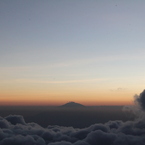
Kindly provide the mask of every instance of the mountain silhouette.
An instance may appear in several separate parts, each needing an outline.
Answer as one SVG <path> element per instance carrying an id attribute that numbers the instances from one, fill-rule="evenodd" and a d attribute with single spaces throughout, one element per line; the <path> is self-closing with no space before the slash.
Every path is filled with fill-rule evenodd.
<path id="1" fill-rule="evenodd" d="M 86 107 L 84 105 L 77 103 L 73 102 L 69 102 L 61 106 L 60 107 L 75 108 L 79 108 Z"/>

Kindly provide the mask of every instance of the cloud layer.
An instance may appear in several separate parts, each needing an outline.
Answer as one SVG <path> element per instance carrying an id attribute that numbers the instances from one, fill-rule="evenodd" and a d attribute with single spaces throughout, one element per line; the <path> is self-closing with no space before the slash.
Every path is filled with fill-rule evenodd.
<path id="1" fill-rule="evenodd" d="M 45 128 L 42 127 L 35 123 L 26 123 L 23 117 L 24 116 L 16 115 L 10 115 L 4 118 L 0 116 L 0 145 L 144 145 L 145 143 L 145 122 L 144 118 L 139 117 L 134 121 L 129 121 L 125 122 L 121 121 L 110 121 L 104 124 L 96 124 L 92 125 L 89 127 L 81 129 L 71 127 L 53 126 L 49 126 Z M 145 91 L 143 91 L 137 98 L 137 100 L 144 111 L 144 107 Z"/>

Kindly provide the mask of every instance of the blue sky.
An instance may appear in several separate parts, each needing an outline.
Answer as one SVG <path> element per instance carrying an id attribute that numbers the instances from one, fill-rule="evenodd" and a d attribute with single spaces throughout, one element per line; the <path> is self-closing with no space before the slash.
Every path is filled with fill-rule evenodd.
<path id="1" fill-rule="evenodd" d="M 129 99 L 133 94 L 141 92 L 144 87 L 144 74 L 145 70 L 144 65 L 145 43 L 144 41 L 145 29 L 145 21 L 144 17 L 145 9 L 145 1 L 141 0 L 90 0 L 75 0 L 71 1 L 65 0 L 24 0 L 26 1 L 18 0 L 0 0 L 0 17 L 1 21 L 0 26 L 1 30 L 0 37 L 0 77 L 1 83 L 0 83 L 2 95 L 0 96 L 11 96 L 6 93 L 7 91 L 11 92 L 12 96 L 23 94 L 23 89 L 30 90 L 33 88 L 31 94 L 35 94 L 35 89 L 42 88 L 42 83 L 45 87 L 37 92 L 41 96 L 48 96 L 42 92 L 51 91 L 47 88 L 52 88 L 55 93 L 59 90 L 62 97 L 69 83 L 75 84 L 69 87 L 71 93 L 72 91 L 78 93 L 78 98 L 81 98 L 85 94 L 82 94 L 83 90 L 88 90 L 88 95 L 91 90 L 96 96 L 98 96 L 97 92 L 109 92 L 111 90 L 118 90 L 118 88 L 122 88 L 123 94 L 125 96 L 129 95 Z M 51 95 L 53 92 L 48 95 L 49 99 L 58 95 Z M 105 100 L 106 96 L 102 94 Z"/>

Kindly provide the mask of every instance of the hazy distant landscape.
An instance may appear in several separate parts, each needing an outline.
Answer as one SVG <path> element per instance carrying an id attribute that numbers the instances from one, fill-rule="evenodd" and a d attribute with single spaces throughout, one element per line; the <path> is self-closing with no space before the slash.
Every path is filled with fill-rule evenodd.
<path id="1" fill-rule="evenodd" d="M 145 60 L 145 20 L 144 16 L 145 12 L 145 0 L 136 1 L 130 0 L 91 0 L 0 0 L 0 102 L 0 145 L 145 145 Z"/>
<path id="2" fill-rule="evenodd" d="M 123 111 L 123 106 L 85 106 L 81 105 L 79 106 L 72 104 L 75 106 L 71 106 L 71 104 L 66 104 L 62 106 L 52 106 L 54 107 L 46 106 L 8 106 L 1 106 L 0 109 L 0 116 L 5 117 L 9 115 L 9 114 L 14 115 L 22 115 L 24 118 L 26 122 L 34 122 L 44 127 L 46 127 L 49 125 L 69 126 L 71 126 L 75 128 L 84 128 L 96 123 L 105 123 L 112 120 L 123 120 L 121 121 L 133 120 L 134 116 L 131 112 L 129 112 Z"/>
<path id="3" fill-rule="evenodd" d="M 96 145 L 94 144 L 101 145 L 144 145 L 145 141 L 144 113 L 145 109 L 145 90 L 138 96 L 136 96 L 135 100 L 137 104 L 133 106 L 139 111 L 135 117 L 131 110 L 131 106 L 128 106 L 128 109 L 124 109 L 124 106 L 85 106 L 78 103 L 72 102 L 59 106 L 52 107 L 46 106 L 0 106 L 0 128 L 1 132 L 0 137 L 0 145 L 24 145 L 28 144 L 45 145 Z"/>

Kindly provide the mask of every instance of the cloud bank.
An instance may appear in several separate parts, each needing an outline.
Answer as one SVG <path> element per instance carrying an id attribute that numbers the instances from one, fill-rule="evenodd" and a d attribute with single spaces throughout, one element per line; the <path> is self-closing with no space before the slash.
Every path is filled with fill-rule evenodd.
<path id="1" fill-rule="evenodd" d="M 0 145 L 144 145 L 145 143 L 145 120 L 143 117 L 139 117 L 135 120 L 133 121 L 129 121 L 125 122 L 117 120 L 118 121 L 110 121 L 104 124 L 96 124 L 92 125 L 89 127 L 81 129 L 77 128 L 70 127 L 54 126 L 49 126 L 45 128 L 44 128 L 39 125 L 35 123 L 26 123 L 23 117 L 24 116 L 16 115 L 10 115 L 4 118 L 0 116 Z M 140 106 L 145 115 L 145 91 L 143 91 L 136 99 Z"/>

